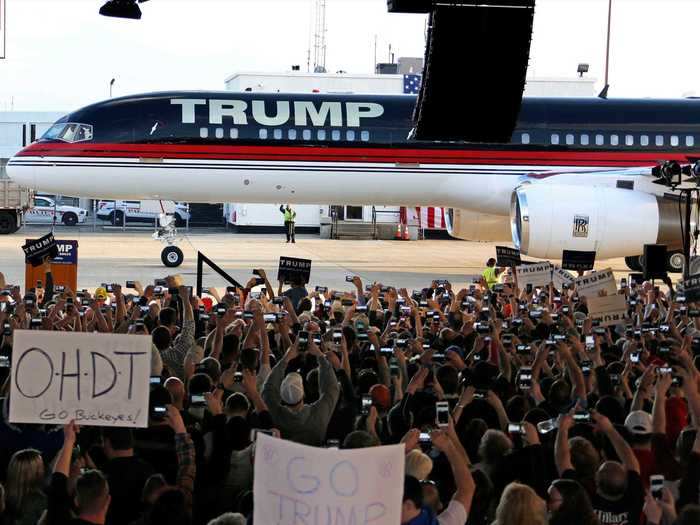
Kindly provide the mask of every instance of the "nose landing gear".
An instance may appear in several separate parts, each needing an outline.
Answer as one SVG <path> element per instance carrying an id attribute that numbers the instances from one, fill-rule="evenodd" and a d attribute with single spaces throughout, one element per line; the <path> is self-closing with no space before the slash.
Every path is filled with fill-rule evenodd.
<path id="1" fill-rule="evenodd" d="M 179 240 L 177 236 L 176 219 L 174 215 L 169 215 L 161 213 L 159 217 L 159 225 L 152 237 L 168 245 L 161 251 L 161 260 L 164 265 L 171 268 L 180 266 L 184 260 L 184 255 L 181 249 L 174 244 Z"/>

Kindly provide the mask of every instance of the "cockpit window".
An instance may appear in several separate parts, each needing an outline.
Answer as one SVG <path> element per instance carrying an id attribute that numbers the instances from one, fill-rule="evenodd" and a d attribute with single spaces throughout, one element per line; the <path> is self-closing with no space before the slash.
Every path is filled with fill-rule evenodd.
<path id="1" fill-rule="evenodd" d="M 93 140 L 93 129 L 92 125 L 76 123 L 56 123 L 40 138 L 43 140 L 58 140 L 70 143 L 74 143 Z"/>

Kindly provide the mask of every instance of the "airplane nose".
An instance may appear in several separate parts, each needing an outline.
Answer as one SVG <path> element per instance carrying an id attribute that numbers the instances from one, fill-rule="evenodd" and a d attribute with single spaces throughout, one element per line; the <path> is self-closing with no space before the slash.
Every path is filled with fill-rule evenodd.
<path id="1" fill-rule="evenodd" d="M 36 187 L 36 167 L 29 165 L 19 157 L 12 157 L 9 161 L 6 167 L 7 175 L 15 182 L 21 186 L 26 188 L 33 189 Z"/>

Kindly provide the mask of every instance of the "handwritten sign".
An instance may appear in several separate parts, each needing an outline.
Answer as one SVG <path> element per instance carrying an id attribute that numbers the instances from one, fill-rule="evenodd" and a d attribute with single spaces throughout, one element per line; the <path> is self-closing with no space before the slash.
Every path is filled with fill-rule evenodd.
<path id="1" fill-rule="evenodd" d="M 294 282 L 295 278 L 299 279 L 304 283 L 308 283 L 310 279 L 311 266 L 312 262 L 311 260 L 287 257 L 281 256 L 279 261 L 278 274 L 278 281 L 281 280 L 286 283 Z"/>
<path id="2" fill-rule="evenodd" d="M 612 269 L 608 268 L 598 272 L 594 272 L 588 275 L 580 277 L 575 280 L 575 284 L 578 295 L 584 297 L 594 297 L 599 295 L 602 290 L 608 295 L 615 295 L 617 292 L 617 286 Z"/>
<path id="3" fill-rule="evenodd" d="M 398 445 L 349 450 L 321 449 L 297 444 L 258 433 L 254 469 L 254 522 L 262 524 L 289 525 L 326 523 L 341 524 L 370 524 L 379 525 L 400 523 L 403 491 L 405 447 Z"/>
<path id="4" fill-rule="evenodd" d="M 111 426 L 146 427 L 148 422 L 149 379 L 151 355 L 151 338 L 147 336 L 16 330 L 14 334 L 11 375 L 10 422 L 23 423 L 64 424 L 73 419 L 80 424 L 95 426 Z"/>
<path id="5" fill-rule="evenodd" d="M 593 320 L 599 320 L 602 327 L 624 323 L 627 318 L 627 304 L 625 295 L 615 294 L 613 295 L 596 297 L 596 296 L 587 297 L 587 302 L 589 314 Z"/>
<path id="6" fill-rule="evenodd" d="M 516 267 L 516 274 L 519 288 L 524 290 L 529 283 L 534 287 L 548 286 L 552 280 L 552 265 L 548 262 L 541 262 L 539 263 L 523 265 Z"/>

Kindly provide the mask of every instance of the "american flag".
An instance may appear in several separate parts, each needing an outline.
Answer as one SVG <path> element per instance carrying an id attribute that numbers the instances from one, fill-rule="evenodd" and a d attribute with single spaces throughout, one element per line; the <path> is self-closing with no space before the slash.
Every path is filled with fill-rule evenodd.
<path id="1" fill-rule="evenodd" d="M 420 226 L 424 229 L 445 229 L 447 228 L 445 216 L 445 209 L 440 207 L 416 207 L 416 214 L 418 218 Z"/>
<path id="2" fill-rule="evenodd" d="M 404 74 L 404 84 L 403 94 L 412 94 L 417 95 L 420 91 L 422 80 L 422 75 L 410 74 Z"/>

